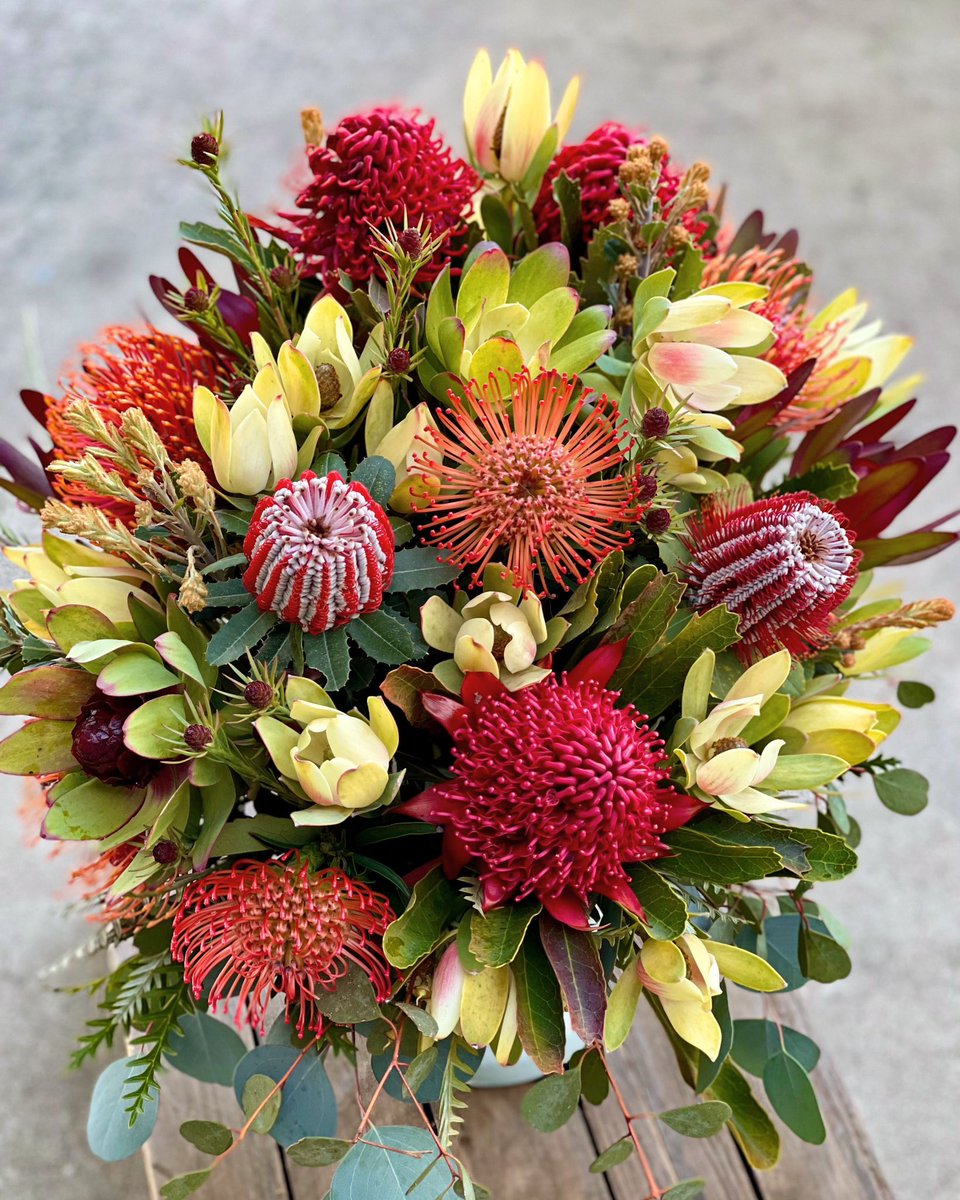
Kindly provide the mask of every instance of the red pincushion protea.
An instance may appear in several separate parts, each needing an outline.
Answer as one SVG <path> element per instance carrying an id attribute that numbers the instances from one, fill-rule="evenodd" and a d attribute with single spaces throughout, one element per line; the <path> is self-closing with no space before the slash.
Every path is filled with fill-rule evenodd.
<path id="1" fill-rule="evenodd" d="M 172 955 L 184 965 L 184 978 L 198 998 L 206 982 L 212 983 L 209 996 L 212 1009 L 237 999 L 236 1022 L 264 1030 L 266 1009 L 275 994 L 286 997 L 288 1021 L 296 1007 L 298 1034 L 319 1029 L 323 1020 L 315 1005 L 318 991 L 330 990 L 353 962 L 369 977 L 379 1001 L 390 992 L 390 974 L 379 939 L 395 915 L 386 899 L 336 868 L 314 871 L 306 860 L 295 854 L 273 861 L 240 860 L 188 885 L 173 924 Z"/>
<path id="2" fill-rule="evenodd" d="M 394 573 L 394 535 L 387 516 L 360 482 L 345 482 L 336 471 L 320 478 L 308 469 L 297 482 L 282 479 L 273 495 L 259 500 L 243 545 L 250 564 L 242 579 L 262 611 L 275 611 L 287 622 L 299 624 L 307 633 L 318 634 L 380 607 L 384 590 Z"/>
<path id="3" fill-rule="evenodd" d="M 618 693 L 605 687 L 623 656 L 624 642 L 596 650 L 564 677 L 552 676 L 511 693 L 491 675 L 467 674 L 462 705 L 448 697 L 424 695 L 424 705 L 454 736 L 453 780 L 431 788 L 401 807 L 404 812 L 445 825 L 444 866 L 451 878 L 470 862 L 479 874 L 485 908 L 535 896 L 558 921 L 586 929 L 590 894 L 604 895 L 634 912 L 641 911 L 622 864 L 654 859 L 668 852 L 660 836 L 688 821 L 703 806 L 669 787 L 662 742 L 631 705 L 617 706 Z"/>
<path id="4" fill-rule="evenodd" d="M 533 211 L 540 243 L 561 240 L 562 225 L 559 206 L 553 192 L 553 184 L 562 172 L 580 184 L 581 236 L 586 242 L 600 226 L 610 223 L 609 204 L 620 195 L 618 173 L 630 146 L 645 144 L 644 139 L 617 122 L 608 122 L 592 132 L 583 142 L 564 146 L 552 161 L 546 172 Z M 677 193 L 682 176 L 666 156 L 663 161 L 658 196 L 661 206 L 668 207 Z M 680 223 L 689 231 L 694 244 L 702 245 L 708 225 L 696 211 L 685 213 Z"/>
<path id="5" fill-rule="evenodd" d="M 455 157 L 436 133 L 434 120 L 421 120 L 418 113 L 389 107 L 345 117 L 322 144 L 308 147 L 308 162 L 314 178 L 295 200 L 302 212 L 283 214 L 296 226 L 289 239 L 308 273 L 321 274 L 328 288 L 338 288 L 341 270 L 357 283 L 383 273 L 374 259 L 379 248 L 369 226 L 386 233 L 388 220 L 399 228 L 423 222 L 433 236 L 446 235 L 441 248 L 419 274 L 419 282 L 431 282 L 452 256 L 454 240 L 463 227 L 464 217 L 480 182 L 468 163 Z"/>
<path id="6" fill-rule="evenodd" d="M 487 385 L 470 384 L 466 401 L 449 392 L 450 407 L 437 413 L 446 430 L 431 431 L 430 449 L 415 457 L 418 467 L 438 481 L 438 490 L 428 498 L 430 518 L 421 535 L 444 552 L 442 560 L 461 567 L 474 566 L 474 582 L 501 549 L 519 587 L 534 588 L 538 580 L 541 595 L 549 594 L 550 585 L 570 578 L 580 583 L 589 569 L 613 549 L 630 541 L 630 524 L 637 517 L 634 484 L 622 473 L 605 479 L 604 472 L 624 466 L 623 428 L 607 398 L 586 390 L 575 401 L 572 396 L 579 380 L 549 372 L 532 379 L 527 370 L 511 378 L 506 398 L 492 375 Z"/>
<path id="7" fill-rule="evenodd" d="M 74 460 L 86 452 L 91 443 L 65 420 L 65 411 L 78 400 L 87 400 L 108 424 L 119 425 L 123 412 L 134 407 L 141 410 L 159 435 L 172 461 L 194 460 L 206 467 L 208 459 L 197 437 L 192 416 L 193 390 L 199 384 L 218 390 L 217 361 L 209 352 L 183 339 L 151 329 L 140 331 L 123 326 L 106 329 L 101 343 L 83 347 L 81 369 L 62 380 L 63 395 L 41 397 L 45 408 L 39 415 L 51 436 L 56 456 Z M 92 493 L 81 483 L 56 477 L 53 481 L 56 491 L 69 502 L 94 504 L 127 521 L 132 518 L 132 506 Z M 121 472 L 124 482 L 137 492 L 135 477 Z M 35 394 L 25 396 L 30 403 Z"/>
<path id="8" fill-rule="evenodd" d="M 699 519 L 689 523 L 685 540 L 692 557 L 687 567 L 688 602 L 700 612 L 721 604 L 739 615 L 741 640 L 736 649 L 742 660 L 749 662 L 784 647 L 797 657 L 805 657 L 821 645 L 830 627 L 830 615 L 848 597 L 856 578 L 860 552 L 853 547 L 845 517 L 831 504 L 802 491 L 731 508 L 717 504 L 706 506 Z"/>

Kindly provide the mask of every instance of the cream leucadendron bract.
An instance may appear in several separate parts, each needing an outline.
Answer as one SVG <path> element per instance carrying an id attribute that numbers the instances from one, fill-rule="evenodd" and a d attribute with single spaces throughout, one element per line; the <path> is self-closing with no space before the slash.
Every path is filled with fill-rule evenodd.
<path id="1" fill-rule="evenodd" d="M 301 677 L 288 677 L 284 692 L 293 726 L 271 715 L 259 718 L 254 724 L 274 764 L 289 786 L 313 804 L 290 815 L 295 825 L 337 825 L 355 813 L 388 801 L 402 777 L 390 774 L 390 763 L 399 745 L 399 732 L 394 719 L 382 698 L 373 695 L 367 699 L 368 717 L 339 711 L 319 684 Z"/>
<path id="2" fill-rule="evenodd" d="M 480 50 L 475 58 L 468 76 L 464 97 L 464 120 L 466 140 L 472 161 L 483 172 L 516 183 L 523 179 L 548 132 L 556 127 L 556 150 L 569 130 L 579 94 L 579 76 L 570 80 L 554 117 L 552 112 L 549 80 L 542 65 L 537 61 L 526 62 L 518 50 L 510 49 L 494 75 L 488 51 Z"/>
<path id="3" fill-rule="evenodd" d="M 767 288 L 748 282 L 721 283 L 674 302 L 667 298 L 675 273 L 669 268 L 644 280 L 635 296 L 633 350 L 634 358 L 633 387 L 650 402 L 664 402 L 705 413 L 717 413 L 727 408 L 762 404 L 786 387 L 786 378 L 779 368 L 757 356 L 771 345 L 774 334 L 772 323 L 747 307 L 766 296 Z"/>

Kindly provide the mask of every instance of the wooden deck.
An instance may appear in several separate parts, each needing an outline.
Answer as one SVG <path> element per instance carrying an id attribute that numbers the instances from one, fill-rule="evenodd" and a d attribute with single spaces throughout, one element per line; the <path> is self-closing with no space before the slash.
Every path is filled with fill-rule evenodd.
<path id="1" fill-rule="evenodd" d="M 653 1120 L 640 1131 L 660 1187 L 697 1175 L 706 1179 L 706 1200 L 893 1200 L 846 1094 L 828 1060 L 822 1060 L 813 1074 L 829 1136 L 823 1146 L 806 1145 L 784 1131 L 782 1159 L 775 1171 L 755 1172 L 746 1165 L 732 1137 L 725 1134 L 706 1140 L 686 1139 Z M 625 1134 L 622 1117 L 612 1098 L 600 1107 L 585 1106 L 560 1132 L 542 1135 L 528 1126 L 519 1112 L 525 1087 L 472 1093 L 464 1132 L 456 1149 L 476 1179 L 491 1191 L 494 1200 L 641 1200 L 649 1194 L 636 1155 L 604 1175 L 590 1175 L 587 1168 L 598 1152 Z M 210 1160 L 179 1137 L 178 1127 L 185 1118 L 202 1118 L 236 1126 L 239 1110 L 229 1090 L 200 1084 L 172 1071 L 165 1078 L 158 1126 L 145 1154 L 148 1196 L 156 1200 L 159 1187 L 172 1176 L 209 1165 Z M 332 1169 L 306 1169 L 289 1164 L 271 1138 L 252 1136 L 224 1161 L 201 1191 L 198 1200 L 321 1200 L 326 1194 Z M 636 1029 L 614 1060 L 618 1082 L 634 1112 L 654 1112 L 691 1103 L 694 1098 L 680 1078 L 670 1048 L 652 1016 L 641 1005 Z M 377 1106 L 378 1124 L 415 1124 L 413 1109 L 385 1097 Z M 344 1114 L 355 1109 L 353 1074 L 345 1069 L 333 1079 Z M 785 1021 L 805 1029 L 803 1014 L 793 997 L 784 997 L 777 1005 Z M 339 1133 L 349 1136 L 345 1119 Z"/>

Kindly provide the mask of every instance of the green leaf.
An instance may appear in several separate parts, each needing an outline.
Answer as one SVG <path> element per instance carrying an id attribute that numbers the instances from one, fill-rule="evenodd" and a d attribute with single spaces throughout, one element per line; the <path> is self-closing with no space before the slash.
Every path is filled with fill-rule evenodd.
<path id="1" fill-rule="evenodd" d="M 265 1075 L 254 1074 L 245 1081 L 241 1098 L 241 1106 L 248 1119 L 253 1117 L 251 1125 L 253 1132 L 261 1134 L 269 1133 L 279 1116 L 283 1097 L 281 1089 L 277 1088 L 276 1081 Z"/>
<path id="2" fill-rule="evenodd" d="M 233 1143 L 233 1135 L 229 1128 L 216 1122 L 200 1120 L 190 1120 L 180 1125 L 180 1135 L 202 1152 L 216 1156 L 226 1151 Z"/>
<path id="3" fill-rule="evenodd" d="M 897 767 L 873 776 L 874 786 L 878 797 L 885 806 L 892 811 L 901 815 L 914 815 L 922 811 L 928 804 L 929 783 L 923 775 L 910 769 Z"/>
<path id="4" fill-rule="evenodd" d="M 261 613 L 254 601 L 232 616 L 211 638 L 208 651 L 208 662 L 214 666 L 220 666 L 233 661 L 242 655 L 248 648 L 252 650 L 277 622 L 277 615 L 271 611 Z"/>
<path id="5" fill-rule="evenodd" d="M 29 722 L 0 742 L 0 772 L 13 775 L 29 776 L 68 771 L 76 768 L 78 764 L 72 753 L 73 721 L 37 719 Z"/>
<path id="6" fill-rule="evenodd" d="M 330 1137 L 303 1138 L 286 1149 L 286 1157 L 297 1166 L 306 1167 L 324 1167 L 339 1162 L 350 1150 L 354 1143 L 342 1139 Z"/>
<path id="7" fill-rule="evenodd" d="M 717 840 L 739 846 L 765 846 L 777 851 L 787 869 L 812 882 L 830 881 L 842 878 L 854 870 L 857 864 L 857 855 L 842 837 L 817 829 L 781 825 L 755 818 L 746 823 L 718 810 L 714 810 L 697 820 L 696 830 Z"/>
<path id="8" fill-rule="evenodd" d="M 902 681 L 898 684 L 897 693 L 898 701 L 907 708 L 917 709 L 935 701 L 935 691 L 924 683 L 916 681 Z"/>
<path id="9" fill-rule="evenodd" d="M 702 1178 L 692 1178 L 677 1183 L 661 1194 L 660 1200 L 694 1200 L 702 1195 L 707 1182 Z"/>
<path id="10" fill-rule="evenodd" d="M 784 864 L 780 855 L 772 849 L 761 846 L 733 846 L 689 827 L 673 832 L 669 838 L 671 856 L 662 860 L 662 869 L 682 880 L 687 880 L 696 884 L 713 883 L 724 886 L 751 881 L 781 870 Z"/>
<path id="11" fill-rule="evenodd" d="M 528 1123 L 541 1132 L 554 1132 L 565 1124 L 577 1110 L 581 1091 L 579 1068 L 571 1068 L 560 1074 L 548 1075 L 533 1085 L 524 1095 L 521 1105 L 521 1112 Z"/>
<path id="12" fill-rule="evenodd" d="M 130 1157 L 147 1141 L 155 1126 L 158 1110 L 158 1098 L 156 1094 L 147 1100 L 142 1112 L 131 1122 L 125 1109 L 125 1094 L 129 1091 L 132 1068 L 136 1060 L 131 1056 L 111 1063 L 99 1076 L 93 1090 L 87 1124 L 87 1138 L 91 1151 L 103 1161 L 114 1162 Z"/>
<path id="13" fill-rule="evenodd" d="M 165 694 L 151 698 L 141 705 L 128 717 L 124 725 L 124 740 L 127 747 L 143 757 L 159 760 L 171 757 L 175 743 L 182 743 L 182 734 L 188 722 L 183 697 L 178 694 Z"/>
<path id="14" fill-rule="evenodd" d="M 703 651 L 708 648 L 718 653 L 738 640 L 737 629 L 739 618 L 720 605 L 703 614 L 695 614 L 664 649 L 646 659 L 643 668 L 623 692 L 623 700 L 634 704 L 638 710 L 652 717 L 658 716 L 679 695 L 686 674 Z"/>
<path id="15" fill-rule="evenodd" d="M 489 193 L 482 198 L 480 206 L 480 216 L 484 231 L 488 239 L 495 242 L 507 253 L 511 252 L 513 239 L 512 225 L 510 215 L 500 198 L 493 193 Z"/>
<path id="16" fill-rule="evenodd" d="M 317 475 L 322 476 L 335 472 L 345 479 L 349 473 L 342 457 L 334 451 L 325 451 L 318 455 L 312 464 L 312 468 Z"/>
<path id="17" fill-rule="evenodd" d="M 237 608 L 249 605 L 252 596 L 240 579 L 231 579 L 224 581 L 217 581 L 207 584 L 206 604 L 208 608 L 225 607 L 233 607 Z"/>
<path id="18" fill-rule="evenodd" d="M 431 1135 L 425 1129 L 403 1126 L 369 1127 L 364 1136 L 364 1141 L 354 1145 L 338 1166 L 330 1187 L 329 1200 L 434 1200 L 448 1193 L 453 1184 L 453 1174 L 448 1164 L 441 1156 Z"/>
<path id="19" fill-rule="evenodd" d="M 67 667 L 51 665 L 37 667 L 14 674 L 0 689 L 0 714 L 69 719 L 75 719 L 85 701 L 89 699 L 96 689 L 96 684 L 88 672 Z"/>
<path id="20" fill-rule="evenodd" d="M 783 1048 L 809 1072 L 815 1068 L 820 1056 L 819 1047 L 807 1036 L 787 1026 L 778 1026 L 773 1020 L 758 1019 L 739 1019 L 734 1022 L 734 1040 L 731 1054 L 740 1067 L 758 1077 L 762 1077 L 766 1063 Z"/>
<path id="21" fill-rule="evenodd" d="M 237 1066 L 233 1083 L 234 1091 L 241 1104 L 247 1081 L 254 1075 L 263 1075 L 278 1083 L 290 1069 L 295 1067 L 282 1088 L 282 1102 L 280 1114 L 270 1132 L 272 1137 L 283 1147 L 307 1137 L 319 1136 L 326 1137 L 335 1135 L 337 1117 L 336 1100 L 321 1058 L 315 1051 L 308 1051 L 302 1058 L 299 1050 L 291 1046 L 264 1044 L 251 1050 Z"/>
<path id="22" fill-rule="evenodd" d="M 345 686 L 349 679 L 351 666 L 349 646 L 345 627 L 341 626 L 317 635 L 307 635 L 304 639 L 304 653 L 307 666 L 322 673 L 327 691 L 336 691 Z"/>
<path id="23" fill-rule="evenodd" d="M 457 568 L 440 562 L 434 549 L 426 547 L 414 547 L 396 552 L 393 576 L 386 590 L 390 592 L 403 592 L 432 589 L 456 579 L 458 572 Z"/>
<path id="24" fill-rule="evenodd" d="M 167 1181 L 160 1189 L 160 1195 L 166 1200 L 185 1200 L 199 1190 L 212 1173 L 212 1168 L 205 1169 L 191 1172 L 174 1177 Z"/>
<path id="25" fill-rule="evenodd" d="M 497 967 L 510 963 L 515 958 L 530 923 L 540 910 L 540 905 L 532 900 L 496 909 L 484 914 L 473 911 L 469 916 L 469 952 L 483 965 Z"/>
<path id="26" fill-rule="evenodd" d="M 524 941 L 512 967 L 517 990 L 518 1018 L 518 1031 L 522 1046 L 543 1073 L 559 1072 L 563 1065 L 566 1036 L 563 1018 L 563 1006 L 559 984 L 537 934 L 533 932 Z"/>
<path id="27" fill-rule="evenodd" d="M 234 233 L 228 230 L 215 227 L 203 222 L 188 223 L 180 222 L 179 232 L 182 239 L 190 243 L 224 255 L 252 270 L 255 265 L 244 245 Z"/>
<path id="28" fill-rule="evenodd" d="M 436 1037 L 438 1029 L 436 1020 L 424 1009 L 417 1005 L 400 1001 L 394 1001 L 396 1007 L 409 1017 L 419 1032 L 428 1037 Z"/>
<path id="29" fill-rule="evenodd" d="M 685 900 L 660 874 L 645 864 L 636 864 L 628 869 L 632 887 L 644 913 L 644 923 L 654 937 L 660 940 L 671 941 L 683 934 L 687 917 Z"/>
<path id="30" fill-rule="evenodd" d="M 826 1133 L 815 1092 L 804 1067 L 786 1051 L 780 1051 L 767 1062 L 763 1074 L 764 1087 L 771 1104 L 778 1115 L 791 1130 L 804 1141 L 814 1144 L 821 1144 L 825 1139 Z"/>
<path id="31" fill-rule="evenodd" d="M 786 790 L 796 791 L 813 789 L 831 782 L 850 768 L 844 759 L 832 755 L 822 754 L 788 754 L 780 756 L 774 768 L 763 782 L 763 786 L 766 790 L 774 793 Z"/>
<path id="32" fill-rule="evenodd" d="M 798 955 L 800 967 L 806 977 L 819 982 L 828 983 L 847 977 L 852 969 L 852 964 L 846 949 L 828 935 L 809 928 L 801 928 Z"/>
<path id="33" fill-rule="evenodd" d="M 610 1084 L 608 1075 L 602 1059 L 599 1053 L 589 1050 L 577 1058 L 581 1073 L 581 1094 L 584 1101 L 596 1106 L 602 1104 L 609 1094 L 610 1090 Z"/>
<path id="34" fill-rule="evenodd" d="M 237 1065 L 247 1052 L 246 1046 L 234 1028 L 204 1012 L 196 1012 L 182 1016 L 166 1057 L 171 1066 L 190 1077 L 204 1082 L 231 1086 Z"/>
<path id="35" fill-rule="evenodd" d="M 631 690 L 634 686 L 631 681 L 666 632 L 670 622 L 676 612 L 685 588 L 675 575 L 661 573 L 651 566 L 639 568 L 635 575 L 650 573 L 651 577 L 637 597 L 623 609 L 616 623 L 605 633 L 604 644 L 628 638 L 624 656 L 611 681 L 611 687 Z M 632 575 L 630 584 L 637 585 Z"/>
<path id="36" fill-rule="evenodd" d="M 413 1059 L 408 1065 L 403 1073 L 406 1083 L 415 1095 L 419 1094 L 421 1088 L 436 1068 L 439 1057 L 439 1053 L 436 1043 L 430 1045 Z"/>
<path id="37" fill-rule="evenodd" d="M 698 1053 L 695 1087 L 696 1093 L 703 1093 L 710 1087 L 717 1077 L 732 1048 L 734 1037 L 734 1029 L 729 1007 L 728 988 L 724 989 L 712 999 L 712 1013 L 721 1029 L 721 1043 L 716 1057 L 713 1061 L 703 1052 Z"/>
<path id="38" fill-rule="evenodd" d="M 634 1150 L 633 1140 L 627 1135 L 617 1141 L 600 1153 L 590 1166 L 589 1171 L 595 1174 L 603 1173 L 625 1161 L 630 1157 Z"/>
<path id="39" fill-rule="evenodd" d="M 122 827 L 137 813 L 143 803 L 144 793 L 112 786 L 95 779 L 89 779 L 77 786 L 57 794 L 57 798 L 46 815 L 44 829 L 48 836 L 61 840 L 92 840 L 106 837 Z"/>
<path id="40" fill-rule="evenodd" d="M 854 495 L 858 488 L 859 478 L 846 462 L 821 462 L 801 475 L 787 478 L 778 485 L 775 490 L 778 494 L 808 491 L 819 498 L 830 500 L 838 500 Z"/>
<path id="41" fill-rule="evenodd" d="M 316 988 L 315 1004 L 318 1010 L 336 1024 L 349 1025 L 378 1018 L 380 1014 L 373 987 L 368 976 L 358 964 L 350 963 L 345 974 L 339 977 L 332 990 Z"/>
<path id="42" fill-rule="evenodd" d="M 711 1137 L 718 1133 L 732 1116 L 732 1111 L 729 1105 L 720 1101 L 706 1101 L 697 1104 L 664 1111 L 658 1114 L 658 1119 L 675 1131 L 686 1137 L 701 1138 Z"/>
<path id="43" fill-rule="evenodd" d="M 758 1169 L 769 1169 L 776 1165 L 780 1151 L 780 1139 L 775 1127 L 767 1114 L 755 1098 L 746 1079 L 728 1060 L 723 1066 L 717 1078 L 708 1090 L 707 1095 L 728 1105 L 731 1110 L 730 1124 L 735 1138 L 742 1148 L 749 1164 Z"/>
<path id="44" fill-rule="evenodd" d="M 580 233 L 582 220 L 581 201 L 581 186 L 579 181 L 573 179 L 562 169 L 553 182 L 552 190 L 560 211 L 561 225 L 561 240 L 569 246 L 574 244 Z"/>
<path id="45" fill-rule="evenodd" d="M 632 1027 L 642 989 L 637 969 L 636 956 L 632 956 L 626 963 L 620 976 L 609 995 L 604 1024 L 604 1046 L 609 1051 L 617 1049 L 622 1045 L 628 1036 Z"/>
<path id="46" fill-rule="evenodd" d="M 588 1046 L 602 1041 L 607 998 L 606 981 L 594 934 L 566 926 L 544 913 L 540 920 L 540 932 L 542 945 L 559 982 L 565 1005 L 573 1029 Z"/>
<path id="47" fill-rule="evenodd" d="M 382 608 L 374 612 L 357 617 L 346 626 L 349 635 L 364 652 L 377 662 L 398 665 L 418 656 L 419 637 L 415 625 L 390 610 Z"/>
<path id="48" fill-rule="evenodd" d="M 115 638 L 118 632 L 111 621 L 94 608 L 88 606 L 73 604 L 50 609 L 47 613 L 46 620 L 47 629 L 59 648 L 67 655 L 78 642 Z"/>
<path id="49" fill-rule="evenodd" d="M 374 501 L 381 506 L 387 505 L 396 487 L 396 473 L 392 463 L 382 456 L 371 455 L 358 464 L 350 479 L 365 486 Z"/>
<path id="50" fill-rule="evenodd" d="M 415 885 L 412 897 L 404 913 L 389 925 L 383 935 L 384 952 L 389 962 L 398 969 L 406 970 L 414 966 L 435 948 L 452 924 L 469 906 L 454 884 L 446 879 L 441 868 L 437 866 Z"/>

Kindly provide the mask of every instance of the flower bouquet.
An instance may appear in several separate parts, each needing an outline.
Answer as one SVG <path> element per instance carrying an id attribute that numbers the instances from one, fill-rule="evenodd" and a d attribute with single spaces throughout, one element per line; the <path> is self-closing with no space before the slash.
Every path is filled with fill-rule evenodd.
<path id="1" fill-rule="evenodd" d="M 612 122 L 571 144 L 576 79 L 554 112 L 544 69 L 511 50 L 495 74 L 484 51 L 472 65 L 463 102 L 468 156 L 459 159 L 420 113 L 379 107 L 326 128 L 317 109 L 303 112 L 307 163 L 288 212 L 249 216 L 225 182 L 223 119 L 209 121 L 182 162 L 214 192 L 217 220 L 182 225 L 181 282 L 151 279 L 158 301 L 183 329 L 111 328 L 51 394 L 23 393 L 50 440 L 35 460 L 5 444 L 6 490 L 41 513 L 41 541 L 4 549 L 21 576 L 2 599 L 0 712 L 27 718 L 0 746 L 0 771 L 33 779 L 30 813 L 43 838 L 87 847 L 73 877 L 97 927 L 90 949 L 114 948 L 74 1064 L 125 1044 L 95 1085 L 88 1130 L 92 1151 L 110 1161 L 132 1154 L 151 1135 L 165 1070 L 234 1087 L 237 1128 L 197 1118 L 181 1128 L 211 1163 L 164 1185 L 165 1198 L 190 1196 L 253 1133 L 273 1136 L 297 1164 L 335 1166 L 330 1198 L 486 1195 L 459 1159 L 457 1139 L 474 1074 L 525 1060 L 539 1078 L 522 1101 L 531 1125 L 549 1130 L 614 1089 L 624 1133 L 590 1168 L 604 1172 L 637 1153 L 653 1197 L 693 1197 L 700 1185 L 653 1178 L 639 1121 L 616 1086 L 616 1057 L 640 1004 L 649 1005 L 671 1043 L 692 1102 L 658 1118 L 697 1137 L 729 1127 L 753 1166 L 775 1164 L 779 1137 L 759 1097 L 807 1141 L 826 1136 L 811 1081 L 817 1046 L 775 1017 L 737 1019 L 731 990 L 775 993 L 848 973 L 846 937 L 820 900 L 820 886 L 854 870 L 860 825 L 843 800 L 846 780 L 869 774 L 883 805 L 910 814 L 926 804 L 926 780 L 885 753 L 900 716 L 877 677 L 928 649 L 923 631 L 952 616 L 950 602 L 871 593 L 874 570 L 926 558 L 958 538 L 937 525 L 883 535 L 948 460 L 950 427 L 898 442 L 917 377 L 894 379 L 911 339 L 882 333 L 852 289 L 820 308 L 794 232 L 768 232 L 760 212 L 728 224 L 704 163 L 680 167 L 664 140 Z M 376 1104 L 384 1092 L 409 1104 L 410 1125 L 381 1126 Z M 934 699 L 924 683 L 900 681 L 899 704 L 915 708 Z M 338 1107 L 328 1069 L 358 1072 Z"/>

